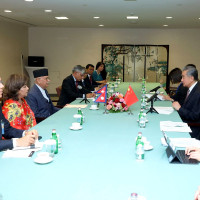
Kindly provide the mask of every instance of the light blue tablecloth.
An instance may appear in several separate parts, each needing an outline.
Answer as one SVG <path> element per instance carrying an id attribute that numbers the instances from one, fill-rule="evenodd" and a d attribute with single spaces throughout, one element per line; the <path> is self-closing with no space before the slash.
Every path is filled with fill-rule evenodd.
<path id="1" fill-rule="evenodd" d="M 23 159 L 0 159 L 0 193 L 3 197 L 3 200 L 55 200 L 127 200 L 132 192 L 136 192 L 141 195 L 146 197 L 147 200 L 186 200 L 193 199 L 195 191 L 200 184 L 199 165 L 169 164 L 166 154 L 165 149 L 161 144 L 160 138 L 162 137 L 159 124 L 161 120 L 165 120 L 182 121 L 176 111 L 169 115 L 148 114 L 149 121 L 144 129 L 139 128 L 137 121 L 140 106 L 140 102 L 131 106 L 132 116 L 127 113 L 117 113 L 103 114 L 104 108 L 102 103 L 99 110 L 89 110 L 90 105 L 83 110 L 86 120 L 81 131 L 72 131 L 69 128 L 74 120 L 73 115 L 77 113 L 77 108 L 64 108 L 35 127 L 43 137 L 43 141 L 51 137 L 52 129 L 55 128 L 62 141 L 62 149 L 54 158 L 54 162 L 44 165 L 40 165 L 33 162 L 36 155 L 31 158 Z M 141 162 L 135 159 L 135 139 L 139 130 L 150 141 L 154 148 L 152 151 L 145 152 L 145 160 Z M 132 87 L 140 99 L 141 84 L 132 83 Z M 171 137 L 189 137 L 189 133 L 167 133 Z M 157 101 L 154 106 L 170 106 L 171 102 L 161 102 Z M 128 88 L 128 84 L 121 84 L 117 90 L 125 92 Z M 152 89 L 157 84 L 149 84 L 147 88 Z M 74 104 L 79 103 L 78 99 Z M 1 151 L 0 156 L 3 156 Z"/>

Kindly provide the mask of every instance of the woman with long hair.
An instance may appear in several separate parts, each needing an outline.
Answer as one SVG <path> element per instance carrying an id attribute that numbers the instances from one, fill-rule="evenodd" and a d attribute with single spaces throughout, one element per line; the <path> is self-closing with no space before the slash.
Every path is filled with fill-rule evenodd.
<path id="1" fill-rule="evenodd" d="M 18 129 L 28 130 L 30 128 L 36 125 L 36 120 L 33 112 L 27 103 L 25 99 L 28 93 L 29 87 L 28 89 L 27 83 L 28 85 L 28 78 L 24 75 L 16 74 L 12 74 L 8 79 L 5 84 L 4 95 L 4 99 L 6 100 L 2 108 L 2 111 L 5 117 L 10 123 L 11 126 Z"/>

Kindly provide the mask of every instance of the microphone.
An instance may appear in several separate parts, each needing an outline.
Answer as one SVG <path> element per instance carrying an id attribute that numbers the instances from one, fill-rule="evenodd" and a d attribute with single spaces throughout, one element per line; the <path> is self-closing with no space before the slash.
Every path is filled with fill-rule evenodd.
<path id="1" fill-rule="evenodd" d="M 76 87 L 80 90 L 83 90 L 84 93 L 91 93 L 91 91 L 87 89 L 87 88 L 80 85 L 79 85 Z"/>
<path id="2" fill-rule="evenodd" d="M 146 102 L 147 102 L 147 103 L 151 101 L 155 98 L 157 97 L 157 95 L 161 92 L 157 91 L 156 90 L 155 94 L 154 94 L 149 98 L 148 98 Z"/>
<path id="3" fill-rule="evenodd" d="M 151 90 L 150 91 L 150 92 L 154 92 L 155 90 L 155 93 L 158 89 L 163 87 L 162 83 L 161 85 L 160 85 L 156 87 Z"/>

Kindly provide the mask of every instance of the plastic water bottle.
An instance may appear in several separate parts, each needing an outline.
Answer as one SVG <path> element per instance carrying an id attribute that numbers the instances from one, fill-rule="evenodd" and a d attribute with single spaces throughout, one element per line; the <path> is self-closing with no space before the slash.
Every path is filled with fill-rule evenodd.
<path id="1" fill-rule="evenodd" d="M 143 109 L 141 109 L 139 115 L 139 127 L 141 128 L 145 128 L 146 124 L 146 117 Z"/>
<path id="2" fill-rule="evenodd" d="M 61 135 L 57 134 L 58 142 L 58 150 L 60 151 L 62 147 L 61 145 L 61 141 L 60 136 Z"/>
<path id="3" fill-rule="evenodd" d="M 83 123 L 83 114 L 80 107 L 79 109 L 78 107 L 78 114 L 82 115 L 81 116 L 81 118 L 80 125 L 84 124 Z"/>
<path id="4" fill-rule="evenodd" d="M 59 153 L 58 152 L 58 139 L 56 133 L 56 129 L 52 129 L 52 139 L 56 140 L 56 147 L 54 153 L 55 154 Z"/>
<path id="5" fill-rule="evenodd" d="M 142 140 L 142 134 L 143 133 L 139 132 L 137 137 L 136 144 L 136 159 L 139 160 L 144 160 L 144 144 Z"/>
<path id="6" fill-rule="evenodd" d="M 146 108 L 146 99 L 143 97 L 141 100 L 141 108 L 144 109 Z"/>

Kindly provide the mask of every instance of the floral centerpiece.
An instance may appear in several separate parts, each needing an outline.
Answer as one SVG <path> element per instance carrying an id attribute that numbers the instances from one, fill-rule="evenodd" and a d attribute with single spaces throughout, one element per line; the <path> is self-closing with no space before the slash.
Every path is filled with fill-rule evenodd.
<path id="1" fill-rule="evenodd" d="M 108 98 L 108 99 L 106 108 L 111 112 L 120 112 L 127 111 L 128 109 L 128 108 L 124 99 L 124 98 L 123 94 L 122 94 L 118 92 L 114 93 Z"/>

